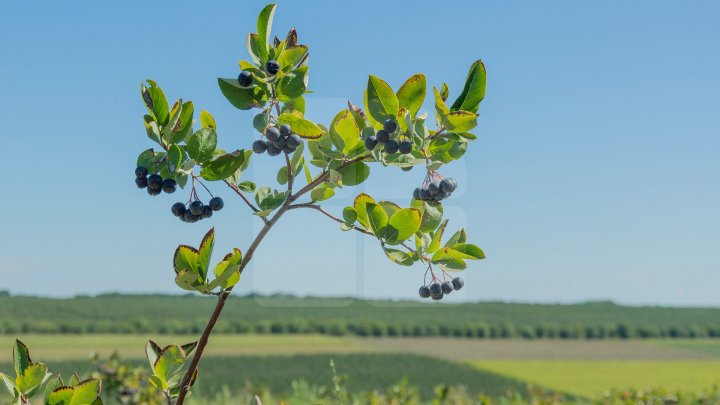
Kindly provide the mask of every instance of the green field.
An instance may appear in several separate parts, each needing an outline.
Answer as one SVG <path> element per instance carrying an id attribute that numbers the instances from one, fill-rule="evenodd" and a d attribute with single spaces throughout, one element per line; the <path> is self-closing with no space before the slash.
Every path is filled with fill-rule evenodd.
<path id="1" fill-rule="evenodd" d="M 708 389 L 715 385 L 720 385 L 720 361 L 618 361 L 527 360 L 486 360 L 471 362 L 476 368 L 563 392 L 591 398 L 598 397 L 605 391 L 615 388 L 635 388 L 639 389 L 660 388 L 671 391 L 696 392 Z"/>
<path id="2" fill-rule="evenodd" d="M 552 305 L 495 303 L 433 304 L 410 301 L 368 301 L 349 298 L 324 298 L 256 297 L 233 297 L 228 301 L 221 319 L 216 326 L 216 333 L 238 333 L 289 334 L 316 333 L 332 335 L 378 336 L 445 336 L 483 338 L 562 338 L 566 339 L 631 338 L 689 338 L 720 337 L 720 308 L 627 307 L 604 302 L 569 305 Z M 0 334 L 14 335 L 20 333 L 93 333 L 198 334 L 202 329 L 215 303 L 214 297 L 138 295 L 103 295 L 96 297 L 82 297 L 67 299 L 55 299 L 32 297 L 0 296 Z"/>

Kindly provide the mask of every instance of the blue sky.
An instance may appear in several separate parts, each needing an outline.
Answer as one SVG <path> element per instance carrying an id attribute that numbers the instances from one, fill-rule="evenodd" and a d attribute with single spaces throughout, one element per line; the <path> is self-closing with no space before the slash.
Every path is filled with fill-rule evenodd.
<path id="1" fill-rule="evenodd" d="M 445 204 L 453 227 L 466 226 L 471 239 L 485 249 L 489 259 L 473 263 L 465 274 L 466 288 L 452 299 L 563 302 L 604 299 L 633 304 L 720 305 L 720 158 L 720 24 L 720 3 L 710 1 L 554 2 L 380 2 L 280 2 L 274 28 L 281 37 L 294 25 L 312 53 L 308 118 L 327 123 L 349 98 L 359 104 L 369 72 L 381 76 L 395 88 L 413 73 L 424 72 L 432 85 L 448 82 L 452 98 L 460 90 L 469 64 L 480 57 L 486 62 L 489 80 L 474 141 L 464 161 L 448 166 L 443 173 L 459 179 L 459 191 Z M 212 189 L 225 198 L 227 208 L 209 220 L 190 225 L 178 222 L 168 211 L 179 195 L 151 198 L 132 184 L 137 153 L 151 146 L 143 131 L 138 85 L 146 77 L 158 81 L 170 98 L 192 99 L 197 109 L 208 109 L 217 119 L 222 147 L 248 147 L 255 135 L 250 125 L 252 113 L 235 110 L 219 93 L 215 77 L 238 75 L 237 60 L 246 58 L 244 36 L 255 29 L 255 19 L 264 2 L 7 2 L 0 16 L 0 96 L 3 193 L 0 203 L 0 288 L 22 293 L 64 296 L 112 291 L 176 292 L 171 265 L 172 250 L 180 243 L 196 244 L 211 225 L 218 230 L 217 257 L 234 245 L 244 250 L 260 225 L 220 184 Z M 316 213 L 294 211 L 273 230 L 241 281 L 240 291 L 403 298 L 414 298 L 424 270 L 393 267 L 373 242 L 358 234 L 345 233 Z M 327 206 L 336 213 L 360 190 L 405 204 L 424 174 L 418 168 L 408 173 L 376 170 L 361 188 L 342 193 Z M 266 183 L 276 174 L 278 159 L 258 158 L 247 175 Z"/>

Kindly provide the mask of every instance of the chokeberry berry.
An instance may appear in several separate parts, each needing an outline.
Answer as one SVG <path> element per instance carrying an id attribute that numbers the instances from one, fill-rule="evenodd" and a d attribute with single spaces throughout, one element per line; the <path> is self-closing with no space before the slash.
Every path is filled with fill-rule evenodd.
<path id="1" fill-rule="evenodd" d="M 371 150 L 373 150 L 376 146 L 378 142 L 376 136 L 369 136 L 369 137 L 365 139 L 365 145 L 366 149 Z"/>
<path id="2" fill-rule="evenodd" d="M 148 186 L 148 179 L 145 177 L 135 178 L 135 183 L 138 188 L 144 188 Z"/>
<path id="3" fill-rule="evenodd" d="M 457 277 L 452 280 L 452 284 L 455 291 L 460 290 L 464 285 L 464 281 L 462 278 L 458 277 Z"/>
<path id="4" fill-rule="evenodd" d="M 432 197 L 428 189 L 426 188 L 421 188 L 420 192 L 419 193 L 420 200 L 426 201 L 431 199 Z"/>
<path id="5" fill-rule="evenodd" d="M 406 167 L 401 167 L 401 170 L 406 171 L 411 171 L 413 168 L 413 166 L 404 166 Z"/>
<path id="6" fill-rule="evenodd" d="M 253 151 L 258 154 L 260 154 L 264 153 L 267 149 L 266 143 L 261 140 L 257 140 L 253 142 L 252 147 Z"/>
<path id="7" fill-rule="evenodd" d="M 296 148 L 293 148 L 286 144 L 282 151 L 287 154 L 293 154 L 291 153 L 295 152 Z"/>
<path id="8" fill-rule="evenodd" d="M 422 298 L 429 298 L 430 296 L 430 289 L 426 286 L 421 286 L 419 289 L 419 296 Z"/>
<path id="9" fill-rule="evenodd" d="M 279 149 L 283 149 L 286 145 L 286 138 L 282 137 L 279 137 L 277 140 L 273 141 L 273 145 L 274 145 Z"/>
<path id="10" fill-rule="evenodd" d="M 422 189 L 419 187 L 417 187 L 413 192 L 413 198 L 417 200 L 419 200 L 421 199 L 420 194 Z"/>
<path id="11" fill-rule="evenodd" d="M 249 71 L 241 71 L 241 72 L 238 77 L 238 81 L 241 87 L 248 87 L 252 85 L 253 81 L 252 73 Z"/>
<path id="12" fill-rule="evenodd" d="M 284 124 L 280 126 L 280 134 L 285 137 L 289 137 L 291 134 L 292 133 L 290 125 L 286 124 Z"/>
<path id="13" fill-rule="evenodd" d="M 171 207 L 171 211 L 174 216 L 179 217 L 183 216 L 185 214 L 186 210 L 185 204 L 181 202 L 177 202 Z"/>
<path id="14" fill-rule="evenodd" d="M 384 122 L 383 127 L 384 130 L 389 133 L 393 133 L 397 130 L 397 126 L 398 126 L 396 121 L 392 119 L 389 119 Z"/>
<path id="15" fill-rule="evenodd" d="M 408 141 L 404 141 L 399 144 L 399 150 L 401 154 L 408 154 L 412 152 L 412 143 Z"/>
<path id="16" fill-rule="evenodd" d="M 144 166 L 138 166 L 135 170 L 135 174 L 137 178 L 143 178 L 147 176 L 149 172 L 147 168 Z"/>
<path id="17" fill-rule="evenodd" d="M 451 282 L 449 281 L 447 281 L 442 284 L 442 288 L 443 294 L 448 294 L 452 292 L 453 290 L 453 286 Z"/>
<path id="18" fill-rule="evenodd" d="M 297 148 L 302 142 L 302 140 L 299 135 L 295 134 L 287 135 L 286 144 L 289 146 L 293 148 Z"/>
<path id="19" fill-rule="evenodd" d="M 389 139 L 389 133 L 384 130 L 378 130 L 376 134 L 376 138 L 378 142 L 383 143 L 387 142 Z"/>
<path id="20" fill-rule="evenodd" d="M 148 178 L 148 188 L 154 189 L 159 191 L 162 187 L 163 180 L 161 176 L 157 174 L 151 174 Z"/>
<path id="21" fill-rule="evenodd" d="M 191 213 L 192 212 L 188 209 L 183 213 L 183 217 L 182 217 L 185 222 L 191 223 L 196 222 L 195 215 Z"/>
<path id="22" fill-rule="evenodd" d="M 278 148 L 271 142 L 269 142 L 265 145 L 267 145 L 267 153 L 271 156 L 275 156 L 279 155 L 282 151 L 283 150 Z"/>
<path id="23" fill-rule="evenodd" d="M 393 154 L 397 152 L 399 147 L 398 143 L 396 141 L 392 140 L 387 140 L 389 141 L 385 142 L 384 147 L 385 152 L 389 154 Z"/>
<path id="24" fill-rule="evenodd" d="M 274 60 L 269 60 L 266 64 L 266 70 L 269 74 L 273 75 L 277 73 L 280 69 L 280 66 L 278 62 Z"/>
<path id="25" fill-rule="evenodd" d="M 203 208 L 203 211 L 201 215 L 202 218 L 208 218 L 212 217 L 213 213 L 213 210 L 207 205 L 206 204 Z"/>
<path id="26" fill-rule="evenodd" d="M 439 185 L 440 189 L 444 192 L 450 193 L 454 191 L 455 187 L 455 184 L 453 179 L 449 178 L 446 178 L 441 181 Z"/>
<path id="27" fill-rule="evenodd" d="M 152 196 L 156 196 L 160 194 L 162 190 L 160 188 L 156 189 L 155 189 L 148 187 L 147 186 L 146 190 L 148 194 Z"/>
<path id="28" fill-rule="evenodd" d="M 194 200 L 189 206 L 189 211 L 194 215 L 201 215 L 203 212 L 204 205 L 203 204 L 200 200 Z"/>
<path id="29" fill-rule="evenodd" d="M 281 133 L 280 132 L 277 128 L 274 127 L 270 127 L 265 133 L 266 139 L 272 142 L 273 142 L 277 140 L 281 137 Z"/>
<path id="30" fill-rule="evenodd" d="M 162 190 L 166 193 L 170 194 L 175 192 L 176 190 L 176 181 L 172 179 L 164 179 L 162 183 Z"/>
<path id="31" fill-rule="evenodd" d="M 212 211 L 220 211 L 224 206 L 224 202 L 221 197 L 215 197 L 211 198 L 208 204 L 208 205 Z"/>
<path id="32" fill-rule="evenodd" d="M 432 283 L 429 288 L 432 299 L 437 300 L 438 300 L 442 299 L 443 295 L 443 289 L 441 285 L 442 284 L 436 283 Z"/>
<path id="33" fill-rule="evenodd" d="M 433 182 L 428 185 L 428 190 L 431 196 L 435 196 L 436 195 L 440 192 L 438 184 L 435 182 Z"/>
<path id="34" fill-rule="evenodd" d="M 443 200 L 449 197 L 450 197 L 451 193 L 442 191 L 441 191 L 434 197 L 439 200 Z"/>

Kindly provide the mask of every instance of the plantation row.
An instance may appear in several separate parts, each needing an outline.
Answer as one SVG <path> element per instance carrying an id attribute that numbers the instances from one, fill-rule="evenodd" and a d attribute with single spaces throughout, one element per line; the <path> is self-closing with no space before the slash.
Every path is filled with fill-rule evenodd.
<path id="1" fill-rule="evenodd" d="M 432 337 L 437 336 L 471 338 L 506 339 L 598 339 L 617 338 L 621 339 L 642 338 L 720 338 L 720 325 L 692 326 L 634 326 L 625 324 L 607 325 L 539 325 L 535 326 L 504 324 L 469 323 L 462 325 L 451 325 L 433 322 L 419 324 L 405 323 L 389 323 L 374 321 L 347 322 L 340 320 L 278 320 L 257 322 L 233 321 L 218 322 L 215 333 L 236 334 L 318 334 L 338 336 L 383 337 Z M 80 321 L 68 322 L 32 321 L 18 322 L 4 321 L 0 323 L 0 334 L 16 335 L 29 333 L 50 334 L 88 334 L 101 333 L 124 334 L 200 334 L 204 326 L 203 322 L 184 322 L 176 320 L 161 322 L 151 322 L 147 320 L 124 322 L 112 322 L 100 321 L 86 322 Z"/>
<path id="2" fill-rule="evenodd" d="M 570 339 L 631 338 L 720 338 L 720 308 L 627 307 L 605 302 L 596 302 L 572 305 L 503 303 L 491 302 L 452 304 L 423 303 L 412 301 L 368 301 L 349 298 L 313 298 L 247 296 L 231 298 L 226 305 L 226 316 L 219 320 L 216 329 L 220 333 L 262 334 L 313 333 L 330 335 L 381 336 L 450 336 L 483 338 Z M 216 301 L 211 297 L 123 295 L 112 295 L 58 299 L 20 296 L 0 296 L 0 333 L 14 335 L 28 333 L 150 333 L 169 334 L 200 333 Z"/>

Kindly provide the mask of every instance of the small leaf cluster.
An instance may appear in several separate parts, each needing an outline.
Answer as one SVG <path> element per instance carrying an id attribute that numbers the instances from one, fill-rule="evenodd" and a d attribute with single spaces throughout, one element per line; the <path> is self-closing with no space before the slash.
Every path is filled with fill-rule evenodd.
<path id="1" fill-rule="evenodd" d="M 46 364 L 32 361 L 29 350 L 25 344 L 17 339 L 13 349 L 13 362 L 15 378 L 0 372 L 0 379 L 8 391 L 19 404 L 30 404 L 30 399 L 39 393 L 44 384 L 43 405 L 103 405 L 100 398 L 101 380 L 94 378 L 81 381 L 77 374 L 73 374 L 68 385 L 64 384 L 62 378 L 49 372 Z"/>
<path id="2" fill-rule="evenodd" d="M 239 249 L 235 249 L 224 257 L 213 269 L 215 277 L 211 282 L 208 277 L 211 257 L 214 245 L 215 235 L 214 227 L 203 238 L 198 249 L 187 245 L 179 245 L 175 252 L 173 262 L 176 275 L 175 281 L 178 286 L 185 290 L 199 292 L 203 294 L 209 294 L 216 289 L 224 290 L 236 284 L 240 278 L 240 267 L 242 263 L 242 254 Z"/>
<path id="3" fill-rule="evenodd" d="M 182 345 L 169 345 L 162 348 L 153 341 L 149 340 L 146 345 L 145 352 L 153 374 L 149 378 L 150 384 L 164 393 L 167 398 L 174 399 L 179 395 L 183 378 L 185 373 L 184 367 L 188 357 L 196 349 L 197 341 Z M 189 384 L 191 386 L 195 383 L 197 376 L 197 368 L 195 370 Z"/>

